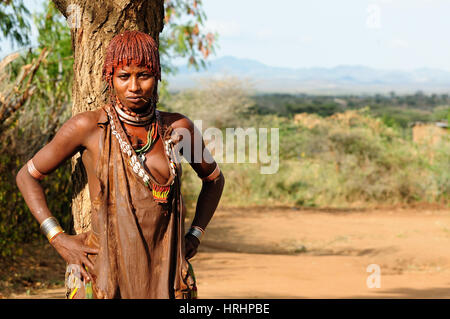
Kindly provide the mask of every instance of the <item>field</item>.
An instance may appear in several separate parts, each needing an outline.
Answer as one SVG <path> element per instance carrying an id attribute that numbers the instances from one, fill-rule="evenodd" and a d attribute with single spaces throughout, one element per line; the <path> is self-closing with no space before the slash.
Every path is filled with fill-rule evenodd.
<path id="1" fill-rule="evenodd" d="M 450 210 L 431 207 L 355 210 L 319 209 L 294 209 L 287 207 L 219 209 L 209 226 L 199 253 L 192 260 L 198 282 L 199 298 L 385 298 L 450 298 Z M 11 294 L 8 298 L 64 298 L 64 290 L 61 285 L 52 289 L 31 289 L 28 294 L 22 293 Z M 375 273 L 366 271 L 371 264 L 379 265 L 380 274 L 379 287 L 370 288 L 370 276 Z M 62 283 L 64 269 L 60 270 L 52 281 Z"/>

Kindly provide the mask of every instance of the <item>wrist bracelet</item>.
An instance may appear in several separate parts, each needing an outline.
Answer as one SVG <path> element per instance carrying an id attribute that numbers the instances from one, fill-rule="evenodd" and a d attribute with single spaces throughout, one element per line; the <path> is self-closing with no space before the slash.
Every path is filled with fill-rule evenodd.
<path id="1" fill-rule="evenodd" d="M 64 231 L 59 224 L 55 217 L 49 217 L 43 221 L 40 227 L 42 232 L 47 238 L 50 242 L 58 235 Z"/>
<path id="2" fill-rule="evenodd" d="M 203 237 L 204 231 L 201 227 L 197 226 L 191 226 L 191 227 L 188 232 L 188 234 L 190 234 L 196 237 L 200 242 L 202 238 Z"/>

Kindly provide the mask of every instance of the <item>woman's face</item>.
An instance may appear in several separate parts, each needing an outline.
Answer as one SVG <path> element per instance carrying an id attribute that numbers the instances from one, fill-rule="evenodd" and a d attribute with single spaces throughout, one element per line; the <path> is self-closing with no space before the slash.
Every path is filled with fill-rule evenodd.
<path id="1" fill-rule="evenodd" d="M 118 67 L 113 76 L 113 85 L 117 96 L 123 105 L 131 110 L 144 110 L 149 100 L 154 94 L 156 83 L 155 77 L 150 74 L 149 70 L 145 67 L 133 64 L 119 68 Z"/>

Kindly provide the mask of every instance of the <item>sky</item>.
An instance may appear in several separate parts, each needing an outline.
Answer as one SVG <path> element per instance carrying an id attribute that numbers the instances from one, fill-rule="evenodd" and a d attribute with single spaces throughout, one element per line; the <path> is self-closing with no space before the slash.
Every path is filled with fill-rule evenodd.
<path id="1" fill-rule="evenodd" d="M 237 57 L 255 59 L 270 66 L 291 67 L 332 67 L 340 65 L 361 65 L 383 69 L 413 69 L 425 67 L 450 70 L 450 40 L 447 35 L 450 30 L 450 0 L 316 0 L 312 1 L 302 0 L 244 0 L 208 0 L 203 3 L 208 19 L 205 29 L 219 31 L 221 48 L 217 52 L 217 56 L 230 55 Z"/>
<path id="2" fill-rule="evenodd" d="M 219 47 L 212 59 L 229 55 L 241 58 L 253 59 L 271 66 L 298 68 L 309 67 L 333 67 L 341 65 L 362 65 L 379 69 L 395 69 L 410 70 L 420 68 L 432 68 L 450 71 L 450 40 L 447 36 L 450 26 L 448 15 L 450 11 L 450 0 L 444 0 L 307 0 L 210 0 L 203 0 L 203 7 L 208 18 L 203 31 L 217 31 L 219 35 Z M 31 11 L 36 9 L 42 1 L 24 0 Z M 0 56 L 11 50 L 9 41 L 2 41 Z"/>

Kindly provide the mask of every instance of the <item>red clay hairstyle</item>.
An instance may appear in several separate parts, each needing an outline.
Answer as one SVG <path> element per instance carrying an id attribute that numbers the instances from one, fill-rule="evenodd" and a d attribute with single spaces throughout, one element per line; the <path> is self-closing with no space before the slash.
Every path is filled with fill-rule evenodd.
<path id="1" fill-rule="evenodd" d="M 113 88 L 112 80 L 115 70 L 123 66 L 128 66 L 135 63 L 138 66 L 144 66 L 148 68 L 150 73 L 154 76 L 156 80 L 161 80 L 161 69 L 158 48 L 154 39 L 149 35 L 145 33 L 137 31 L 126 31 L 113 37 L 107 49 L 103 70 L 103 78 L 108 84 L 110 88 Z"/>

